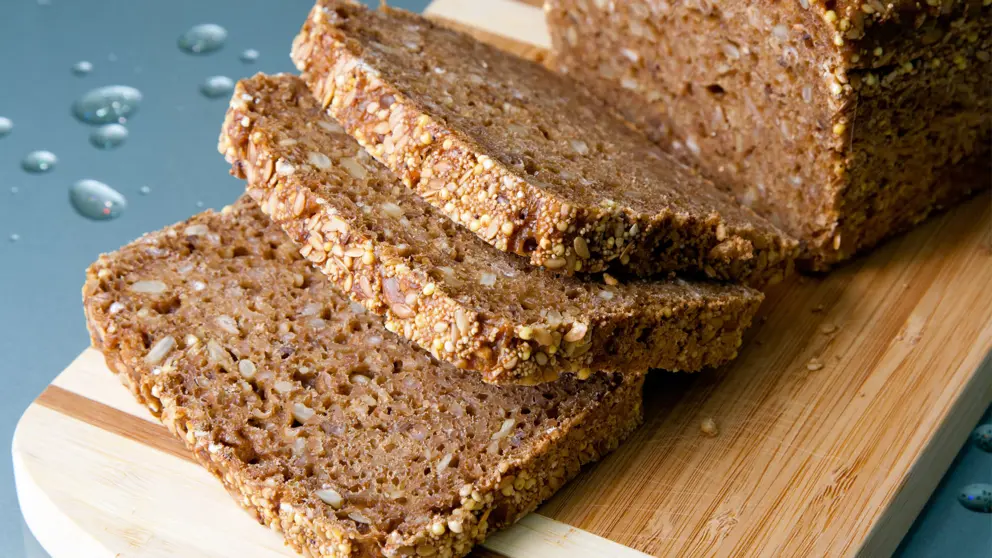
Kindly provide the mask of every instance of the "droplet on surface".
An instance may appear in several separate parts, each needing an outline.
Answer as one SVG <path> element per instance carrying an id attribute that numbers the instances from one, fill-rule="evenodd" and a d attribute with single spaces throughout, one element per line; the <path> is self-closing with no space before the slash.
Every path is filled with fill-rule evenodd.
<path id="1" fill-rule="evenodd" d="M 992 513 L 992 485 L 983 483 L 977 483 L 968 485 L 962 488 L 958 496 L 958 501 L 966 508 L 973 511 L 987 513 Z"/>
<path id="2" fill-rule="evenodd" d="M 72 71 L 75 75 L 82 76 L 90 73 L 93 69 L 93 65 L 88 61 L 83 60 L 76 63 L 72 66 Z"/>
<path id="3" fill-rule="evenodd" d="M 203 201 L 197 201 L 196 203 L 196 207 L 199 208 L 203 208 L 205 204 L 204 203 Z"/>
<path id="4" fill-rule="evenodd" d="M 9 237 L 9 241 L 12 242 L 16 242 L 20 239 L 20 235 L 16 233 L 12 233 Z"/>
<path id="5" fill-rule="evenodd" d="M 207 78 L 200 86 L 200 90 L 203 95 L 209 98 L 214 99 L 229 96 L 234 88 L 234 82 L 230 77 L 219 75 Z"/>
<path id="6" fill-rule="evenodd" d="M 992 452 L 992 423 L 988 424 L 984 424 L 977 427 L 972 434 L 972 441 L 978 448 L 986 452 Z"/>
<path id="7" fill-rule="evenodd" d="M 260 55 L 259 50 L 249 48 L 243 51 L 242 52 L 239 57 L 242 62 L 247 63 L 253 63 L 257 61 Z"/>
<path id="8" fill-rule="evenodd" d="M 140 187 L 139 192 L 143 195 L 147 195 L 151 193 L 151 189 L 148 185 Z"/>
<path id="9" fill-rule="evenodd" d="M 90 124 L 99 124 L 120 123 L 124 121 L 137 111 L 142 100 L 142 95 L 140 91 L 130 86 L 115 85 L 97 88 L 86 93 L 75 102 L 72 109 L 74 114 L 80 121 Z"/>
<path id="10" fill-rule="evenodd" d="M 19 188 L 15 186 L 14 186 L 10 188 L 11 195 L 12 194 L 16 194 L 19 192 Z"/>
<path id="11" fill-rule="evenodd" d="M 102 149 L 112 149 L 121 145 L 127 138 L 129 133 L 126 127 L 120 124 L 112 123 L 100 127 L 94 130 L 90 136 L 90 143 L 96 147 Z"/>
<path id="12" fill-rule="evenodd" d="M 12 131 L 13 127 L 13 122 L 8 118 L 4 117 L 0 117 L 0 137 L 3 137 L 7 135 Z"/>
<path id="13" fill-rule="evenodd" d="M 55 154 L 49 151 L 43 150 L 38 150 L 27 154 L 22 160 L 21 165 L 24 170 L 31 173 L 44 173 L 49 171 L 56 165 L 58 160 Z"/>
<path id="14" fill-rule="evenodd" d="M 71 204 L 81 216 L 94 220 L 111 220 L 120 216 L 127 206 L 127 202 L 124 196 L 114 189 L 104 183 L 91 179 L 84 179 L 75 183 L 70 189 L 69 195 Z"/>
<path id="15" fill-rule="evenodd" d="M 107 58 L 109 62 L 115 62 L 119 59 L 115 53 L 111 52 L 112 53 L 109 53 Z"/>
<path id="16" fill-rule="evenodd" d="M 178 45 L 181 50 L 190 54 L 205 54 L 216 51 L 223 47 L 227 37 L 227 31 L 219 25 L 213 24 L 202 24 L 192 27 L 181 35 L 178 40 Z"/>

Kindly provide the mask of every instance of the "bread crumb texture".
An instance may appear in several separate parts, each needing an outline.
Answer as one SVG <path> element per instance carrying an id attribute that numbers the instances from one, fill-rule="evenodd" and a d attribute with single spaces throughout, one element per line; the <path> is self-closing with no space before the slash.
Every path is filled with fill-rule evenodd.
<path id="1" fill-rule="evenodd" d="M 569 378 L 536 387 L 494 387 L 414 348 L 382 327 L 381 320 L 343 296 L 298 253 L 296 245 L 247 198 L 221 214 L 207 213 L 142 238 L 112 254 L 104 255 L 89 269 L 83 295 L 91 340 L 136 398 L 167 425 L 258 521 L 282 532 L 293 549 L 311 556 L 461 556 L 490 532 L 510 524 L 537 506 L 588 463 L 614 448 L 640 422 L 642 378 L 599 373 L 582 382 Z"/>

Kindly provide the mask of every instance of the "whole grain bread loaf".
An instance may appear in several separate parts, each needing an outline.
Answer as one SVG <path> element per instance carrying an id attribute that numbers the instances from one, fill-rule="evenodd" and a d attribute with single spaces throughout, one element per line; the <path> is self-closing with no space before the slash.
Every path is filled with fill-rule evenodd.
<path id="1" fill-rule="evenodd" d="M 294 44 L 292 56 L 315 96 L 372 155 L 391 169 L 413 190 L 498 249 L 530 257 L 531 262 L 559 272 L 599 272 L 610 266 L 641 275 L 679 271 L 759 285 L 778 281 L 791 270 L 796 244 L 763 219 L 660 150 L 572 80 L 411 13 L 385 7 L 376 12 L 348 0 L 319 0 Z"/>
<path id="2" fill-rule="evenodd" d="M 92 342 L 132 393 L 170 428 L 256 519 L 281 532 L 296 550 L 313 557 L 460 556 L 491 532 L 517 520 L 576 474 L 581 466 L 611 450 L 639 423 L 642 377 L 599 373 L 583 382 L 567 378 L 537 387 L 496 387 L 430 357 L 384 329 L 380 320 L 340 295 L 251 200 L 244 199 L 220 214 L 206 212 L 188 221 L 145 236 L 113 254 L 104 255 L 90 267 L 82 294 Z"/>
<path id="3" fill-rule="evenodd" d="M 992 183 L 992 4 L 987 1 L 845 0 L 837 1 L 743 2 L 727 0 L 699 2 L 547 0 L 545 6 L 554 46 L 553 66 L 584 82 L 665 148 L 731 190 L 743 202 L 804 242 L 803 265 L 822 270 L 924 219 L 928 214 Z"/>
<path id="4" fill-rule="evenodd" d="M 371 158 L 330 116 L 326 115 L 300 78 L 288 75 L 270 77 L 261 74 L 237 84 L 218 144 L 232 165 L 232 173 L 248 179 L 248 189 L 266 214 L 275 220 L 342 292 L 374 313 L 386 316 L 386 327 L 461 368 L 480 371 L 486 381 L 497 383 L 533 383 L 555 380 L 560 372 L 573 372 L 583 379 L 596 369 L 640 374 L 651 368 L 693 371 L 734 358 L 744 332 L 762 299 L 761 292 L 741 286 L 671 280 L 599 283 L 590 277 L 556 277 L 511 254 L 498 251 L 402 185 L 390 171 Z"/>

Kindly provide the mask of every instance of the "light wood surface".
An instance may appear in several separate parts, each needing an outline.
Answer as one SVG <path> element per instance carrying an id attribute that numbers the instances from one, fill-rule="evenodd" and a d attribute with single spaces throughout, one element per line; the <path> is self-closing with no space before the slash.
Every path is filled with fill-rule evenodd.
<path id="1" fill-rule="evenodd" d="M 992 397 L 992 365 L 982 363 L 992 348 L 992 199 L 987 193 L 825 277 L 797 279 L 771 292 L 737 362 L 716 371 L 691 376 L 657 373 L 648 378 L 645 425 L 611 457 L 587 471 L 534 514 L 489 541 L 483 555 L 516 557 L 669 556 L 883 556 L 893 551 Z M 18 493 L 28 524 L 47 550 L 60 557 L 290 556 L 277 535 L 253 523 L 210 475 L 192 463 L 182 446 L 129 397 L 93 350 L 86 350 L 25 413 L 15 434 L 13 450 Z M 526 57 L 542 56 L 540 45 L 520 42 L 541 12 L 531 4 L 502 0 L 480 19 L 477 0 L 442 0 L 430 12 L 453 24 L 486 26 L 481 38 Z M 700 423 L 712 418 L 720 431 L 714 438 L 701 434 Z"/>

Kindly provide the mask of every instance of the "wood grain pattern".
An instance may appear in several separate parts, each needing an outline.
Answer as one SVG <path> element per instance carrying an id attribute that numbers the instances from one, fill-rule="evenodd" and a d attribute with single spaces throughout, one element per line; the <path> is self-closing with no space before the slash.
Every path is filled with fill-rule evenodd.
<path id="1" fill-rule="evenodd" d="M 146 420 L 54 385 L 50 385 L 36 400 L 35 403 L 69 417 L 85 422 L 102 430 L 145 445 L 175 457 L 193 462 L 193 458 L 182 442 L 172 435 L 164 425 Z"/>
<path id="2" fill-rule="evenodd" d="M 987 193 L 822 278 L 799 278 L 771 292 L 737 362 L 720 370 L 691 376 L 654 373 L 648 380 L 645 426 L 613 455 L 581 475 L 535 514 L 489 541 L 490 549 L 479 554 L 521 557 L 654 555 L 659 556 L 885 556 L 894 549 L 992 396 L 992 364 L 982 364 L 992 347 L 992 199 Z M 29 523 L 48 550 L 61 546 L 59 556 L 287 556 L 274 534 L 251 523 L 207 472 L 193 465 L 178 444 L 118 384 L 92 349 L 79 357 L 22 417 L 13 445 L 19 495 Z M 432 5 L 431 15 L 521 56 L 542 57 L 542 33 L 528 43 L 518 30 L 534 28 L 518 17 L 540 17 L 540 10 L 502 0 L 488 5 L 508 8 L 483 12 L 474 0 L 443 0 Z M 717 437 L 703 436 L 699 424 L 709 417 L 720 427 Z M 471 31 L 484 18 L 485 30 Z"/>
<path id="3" fill-rule="evenodd" d="M 992 397 L 992 366 L 979 366 L 992 346 L 992 280 L 988 245 L 989 200 L 986 196 L 826 278 L 793 283 L 773 295 L 764 309 L 768 320 L 753 332 L 753 339 L 736 363 L 716 373 L 689 378 L 651 377 L 648 423 L 607 464 L 588 473 L 541 510 L 549 516 L 658 556 L 701 555 L 852 555 L 860 550 L 872 556 L 888 554 L 894 549 Z M 715 440 L 699 436 L 699 424 L 703 417 L 713 417 L 722 432 Z M 808 364 L 815 356 L 824 368 L 810 371 Z M 826 335 L 825 323 L 839 328 Z"/>

